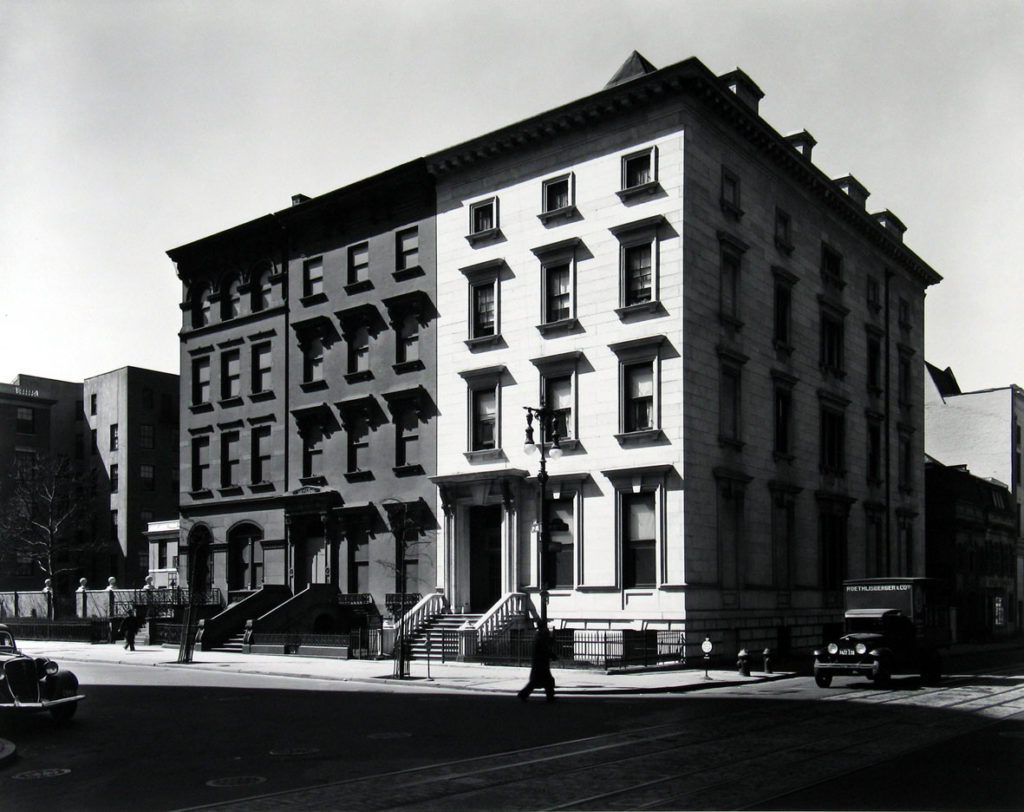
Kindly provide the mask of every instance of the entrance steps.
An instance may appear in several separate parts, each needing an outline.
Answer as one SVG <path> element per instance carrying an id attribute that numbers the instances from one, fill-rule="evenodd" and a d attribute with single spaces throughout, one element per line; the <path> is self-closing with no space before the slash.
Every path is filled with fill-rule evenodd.
<path id="1" fill-rule="evenodd" d="M 463 627 L 467 622 L 472 626 L 480 620 L 483 614 L 461 613 L 439 615 L 432 619 L 411 638 L 410 645 L 410 655 L 413 660 L 426 660 L 428 656 L 428 640 L 430 660 L 441 660 L 443 653 L 446 658 L 453 658 L 457 652 L 457 641 L 455 643 L 456 651 L 443 652 L 445 632 L 453 632 Z M 454 644 L 455 635 L 447 635 L 449 648 Z"/>
<path id="2" fill-rule="evenodd" d="M 227 640 L 210 650 L 228 652 L 243 653 L 243 644 L 244 632 L 240 632 L 230 636 Z"/>

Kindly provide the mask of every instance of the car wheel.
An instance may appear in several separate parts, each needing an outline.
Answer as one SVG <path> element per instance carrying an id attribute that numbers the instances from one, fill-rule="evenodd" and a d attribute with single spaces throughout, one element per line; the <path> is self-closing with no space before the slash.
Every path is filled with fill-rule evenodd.
<path id="1" fill-rule="evenodd" d="M 882 687 L 886 687 L 890 686 L 892 673 L 891 665 L 885 658 L 879 661 L 877 669 L 874 676 L 874 681 L 877 686 Z"/>
<path id="2" fill-rule="evenodd" d="M 72 672 L 66 671 L 57 675 L 56 698 L 62 698 L 74 696 L 78 693 L 78 679 Z M 78 702 L 69 702 L 51 708 L 50 712 L 53 719 L 59 722 L 66 722 L 73 718 L 77 710 Z"/>
<path id="3" fill-rule="evenodd" d="M 827 673 L 820 672 L 816 672 L 814 676 L 816 685 L 821 688 L 829 688 L 832 682 L 832 675 Z"/>

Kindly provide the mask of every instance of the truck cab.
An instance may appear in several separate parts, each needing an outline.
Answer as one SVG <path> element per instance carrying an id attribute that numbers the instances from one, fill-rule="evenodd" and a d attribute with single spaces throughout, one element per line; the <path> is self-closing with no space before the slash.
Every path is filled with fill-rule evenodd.
<path id="1" fill-rule="evenodd" d="M 937 682 L 941 675 L 942 651 L 948 647 L 951 639 L 947 594 L 944 583 L 936 579 L 902 577 L 851 580 L 844 582 L 844 635 L 815 651 L 814 676 L 818 687 L 828 688 L 836 675 L 862 675 L 882 686 L 888 685 L 892 676 L 898 673 L 917 673 L 927 682 Z"/>

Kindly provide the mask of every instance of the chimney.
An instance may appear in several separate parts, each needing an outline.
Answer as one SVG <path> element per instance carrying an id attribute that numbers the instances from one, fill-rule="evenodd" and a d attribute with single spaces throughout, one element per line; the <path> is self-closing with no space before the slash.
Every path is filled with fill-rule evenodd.
<path id="1" fill-rule="evenodd" d="M 746 73 L 738 68 L 719 77 L 733 93 L 753 111 L 757 113 L 760 99 L 764 98 L 764 94 L 760 89 Z"/>
<path id="2" fill-rule="evenodd" d="M 902 242 L 904 233 L 907 227 L 889 210 L 885 210 L 872 215 L 880 225 L 896 237 Z"/>
<path id="3" fill-rule="evenodd" d="M 785 140 L 789 143 L 806 159 L 810 161 L 813 147 L 817 144 L 816 139 L 805 129 L 799 132 L 785 136 Z"/>
<path id="4" fill-rule="evenodd" d="M 297 193 L 292 195 L 291 200 L 291 205 L 296 206 L 308 201 L 311 199 L 310 197 L 301 193 Z"/>
<path id="5" fill-rule="evenodd" d="M 835 179 L 834 182 L 841 190 L 845 192 L 850 199 L 857 204 L 859 208 L 864 209 L 870 192 L 858 181 L 852 175 L 848 175 L 841 178 Z"/>

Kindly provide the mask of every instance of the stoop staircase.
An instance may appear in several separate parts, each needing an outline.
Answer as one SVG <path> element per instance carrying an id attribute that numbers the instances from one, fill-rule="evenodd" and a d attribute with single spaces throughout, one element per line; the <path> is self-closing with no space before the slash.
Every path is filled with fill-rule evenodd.
<path id="1" fill-rule="evenodd" d="M 457 653 L 457 642 L 454 643 L 456 651 L 442 652 L 442 641 L 444 637 L 444 632 L 453 632 L 463 627 L 467 622 L 472 626 L 480 620 L 482 614 L 458 613 L 438 615 L 426 623 L 411 639 L 411 660 L 427 660 L 427 641 L 430 640 L 430 660 L 441 660 L 443 653 L 446 658 L 453 659 Z M 449 646 L 453 645 L 455 635 L 448 635 Z"/>
<path id="2" fill-rule="evenodd" d="M 244 631 L 232 635 L 222 643 L 212 648 L 211 650 L 228 652 L 243 653 L 243 645 Z"/>

